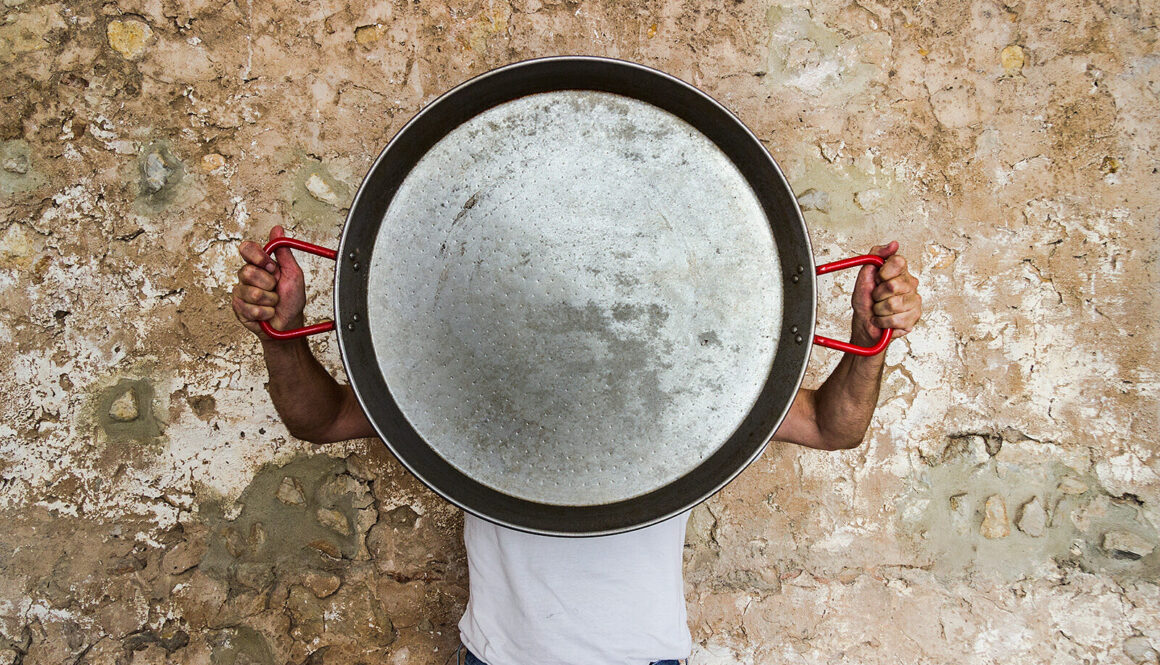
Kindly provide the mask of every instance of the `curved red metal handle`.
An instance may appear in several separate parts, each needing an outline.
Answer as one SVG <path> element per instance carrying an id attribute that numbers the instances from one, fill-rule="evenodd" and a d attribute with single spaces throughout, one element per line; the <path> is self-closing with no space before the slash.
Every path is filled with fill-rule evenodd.
<path id="1" fill-rule="evenodd" d="M 864 347 L 818 335 L 814 336 L 813 344 L 838 350 L 847 353 L 864 356 L 874 356 L 885 350 L 891 339 L 893 333 L 892 329 L 885 329 L 876 344 L 871 347 Z M 816 275 L 821 275 L 853 267 L 871 264 L 878 266 L 882 266 L 886 260 L 876 255 L 862 255 L 825 264 L 816 267 Z"/>
<path id="2" fill-rule="evenodd" d="M 322 247 L 297 239 L 285 237 L 270 240 L 264 247 L 265 253 L 273 259 L 273 250 L 283 247 L 299 250 L 333 260 L 337 260 L 337 251 Z M 334 320 L 330 320 L 300 328 L 283 331 L 278 331 L 271 326 L 268 321 L 260 321 L 259 324 L 264 333 L 271 338 L 279 340 L 288 340 L 333 330 L 335 326 Z"/>

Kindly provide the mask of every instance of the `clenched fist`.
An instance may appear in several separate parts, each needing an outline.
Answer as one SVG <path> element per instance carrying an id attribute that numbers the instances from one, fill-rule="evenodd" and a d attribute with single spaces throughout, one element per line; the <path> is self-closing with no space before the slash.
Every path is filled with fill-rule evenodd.
<path id="1" fill-rule="evenodd" d="M 242 324 L 263 340 L 271 339 L 262 332 L 259 322 L 267 320 L 276 331 L 302 326 L 305 292 L 303 274 L 290 249 L 283 247 L 274 251 L 274 260 L 263 251 L 262 246 L 246 240 L 239 246 L 239 252 L 247 263 L 238 272 L 238 284 L 233 288 L 232 305 L 235 315 Z M 274 226 L 269 233 L 270 240 L 285 236 L 282 226 Z"/>
<path id="2" fill-rule="evenodd" d="M 909 272 L 905 257 L 897 253 L 899 245 L 895 240 L 886 245 L 873 247 L 869 253 L 885 258 L 885 263 L 880 267 L 871 265 L 865 266 L 859 272 L 852 296 L 854 343 L 870 347 L 877 341 L 884 329 L 891 328 L 895 338 L 904 336 L 914 328 L 922 314 L 922 297 L 917 293 L 918 279 Z"/>

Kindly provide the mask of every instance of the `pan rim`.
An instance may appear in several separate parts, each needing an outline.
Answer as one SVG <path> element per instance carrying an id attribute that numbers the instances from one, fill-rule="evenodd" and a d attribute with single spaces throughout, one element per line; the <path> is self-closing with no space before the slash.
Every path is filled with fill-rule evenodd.
<path id="1" fill-rule="evenodd" d="M 789 410 L 806 372 L 815 320 L 816 302 L 812 252 L 803 217 L 785 175 L 758 139 L 731 111 L 697 88 L 669 74 L 636 63 L 598 56 L 552 56 L 513 63 L 484 73 L 459 84 L 424 107 L 399 130 L 371 165 L 352 202 L 341 238 L 334 281 L 335 315 L 341 359 L 358 402 L 382 441 L 408 471 L 443 498 L 466 511 L 495 524 L 530 533 L 557 536 L 598 536 L 625 532 L 655 524 L 690 510 L 728 484 L 763 453 Z M 369 394 L 371 387 L 361 377 L 369 370 L 357 360 L 365 345 L 359 346 L 359 334 L 370 335 L 359 328 L 360 298 L 349 294 L 361 284 L 364 295 L 367 270 L 360 271 L 360 264 L 370 266 L 370 254 L 359 254 L 364 245 L 354 240 L 364 213 L 375 204 L 389 203 L 395 194 L 371 191 L 377 177 L 415 129 L 469 91 L 478 91 L 491 82 L 517 75 L 580 67 L 611 68 L 621 75 L 662 86 L 696 104 L 719 121 L 726 119 L 731 140 L 749 144 L 749 157 L 761 163 L 737 164 L 736 154 L 711 137 L 735 165 L 758 195 L 777 199 L 783 233 L 772 227 L 775 249 L 781 256 L 783 303 L 782 330 L 775 353 L 774 366 L 753 409 L 723 448 L 739 437 L 745 439 L 745 449 L 731 457 L 726 469 L 705 469 L 708 460 L 687 475 L 703 472 L 713 478 L 690 498 L 675 501 L 668 495 L 669 507 L 644 516 L 626 517 L 638 509 L 619 504 L 647 504 L 650 497 L 682 482 L 684 478 L 642 495 L 616 504 L 588 507 L 554 507 L 569 513 L 619 511 L 602 519 L 597 515 L 570 523 L 547 505 L 508 496 L 508 501 L 531 512 L 514 514 L 519 518 L 538 511 L 550 513 L 531 520 L 514 519 L 511 509 L 506 516 L 487 512 L 472 502 L 473 496 L 430 477 L 431 469 L 408 458 L 398 439 L 405 436 L 397 422 L 384 423 L 382 397 Z M 782 369 L 780 378 L 792 387 L 790 399 L 769 405 L 773 409 L 761 419 L 759 431 L 742 432 L 764 400 L 787 345 L 796 359 L 791 370 Z M 792 260 L 785 261 L 784 235 L 796 229 Z M 760 170 L 770 182 L 758 183 L 777 192 L 761 192 L 750 176 Z M 762 205 L 771 226 L 775 225 L 770 208 L 763 197 Z M 561 85 L 550 90 L 603 88 Z M 499 104 L 525 95 L 500 96 Z M 795 317 L 787 316 L 793 296 Z M 415 162 L 402 169 L 401 182 Z M 398 410 L 387 390 L 386 399 Z M 658 107 L 674 113 L 673 109 L 656 103 Z"/>

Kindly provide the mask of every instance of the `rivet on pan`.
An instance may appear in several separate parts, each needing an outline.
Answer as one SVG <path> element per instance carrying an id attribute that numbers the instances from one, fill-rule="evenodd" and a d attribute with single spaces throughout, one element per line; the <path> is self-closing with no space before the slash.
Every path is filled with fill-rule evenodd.
<path id="1" fill-rule="evenodd" d="M 791 277 L 791 281 L 794 283 L 798 283 L 799 282 L 800 276 L 795 274 Z"/>
<path id="2" fill-rule="evenodd" d="M 360 319 L 359 315 L 357 313 L 353 313 L 351 317 L 351 321 L 357 323 Z M 796 328 L 794 331 L 796 332 Z"/>
<path id="3" fill-rule="evenodd" d="M 795 336 L 795 342 L 799 344 L 803 342 L 804 338 L 800 335 L 796 335 L 798 336 Z"/>
<path id="4" fill-rule="evenodd" d="M 351 322 L 347 324 L 347 329 L 351 331 L 355 330 L 356 326 L 354 322 Z"/>
<path id="5" fill-rule="evenodd" d="M 790 327 L 792 328 L 790 329 L 792 334 L 796 334 L 798 331 L 798 326 L 795 325 Z"/>
<path id="6" fill-rule="evenodd" d="M 357 258 L 357 250 L 353 250 L 348 254 L 348 258 L 353 261 Z"/>
<path id="7" fill-rule="evenodd" d="M 798 265 L 796 268 L 797 273 L 802 273 L 804 272 L 804 268 L 802 265 Z"/>
<path id="8" fill-rule="evenodd" d="M 352 263 L 352 269 L 356 272 L 358 272 L 360 268 L 360 263 L 356 261 L 356 262 Z"/>

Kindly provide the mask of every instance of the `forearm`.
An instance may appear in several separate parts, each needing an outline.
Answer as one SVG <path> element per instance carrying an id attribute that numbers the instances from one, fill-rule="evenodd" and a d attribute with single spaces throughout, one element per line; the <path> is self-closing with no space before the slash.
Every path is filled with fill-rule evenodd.
<path id="1" fill-rule="evenodd" d="M 295 437 L 316 443 L 323 443 L 369 435 L 369 424 L 364 426 L 365 420 L 349 387 L 340 385 L 317 360 L 304 339 L 286 341 L 263 340 L 262 345 L 269 378 L 267 388 L 276 409 L 288 430 Z"/>
<path id="2" fill-rule="evenodd" d="M 800 390 L 786 418 L 774 437 L 779 440 L 822 450 L 849 449 L 860 444 L 870 423 L 876 406 L 884 362 L 884 353 L 869 357 L 845 355 L 821 387 L 815 390 Z M 865 341 L 855 336 L 855 342 L 865 345 Z"/>
<path id="3" fill-rule="evenodd" d="M 815 420 L 820 440 L 826 449 L 854 448 L 861 443 L 870 424 L 877 402 L 884 365 L 885 352 L 874 356 L 866 357 L 847 354 L 814 395 Z"/>
<path id="4" fill-rule="evenodd" d="M 846 355 L 818 390 L 800 390 L 775 436 L 776 439 L 815 448 L 831 450 L 857 447 L 864 438 L 877 404 L 885 360 L 885 352 L 869 357 Z M 907 334 L 920 319 L 923 301 L 917 292 L 918 280 L 908 272 L 905 258 L 897 253 L 898 243 L 892 242 L 871 249 L 870 253 L 884 259 L 877 272 L 870 266 L 864 266 L 858 275 L 851 301 L 854 312 L 851 342 L 861 346 L 875 346 L 878 336 L 892 329 L 896 338 Z"/>

